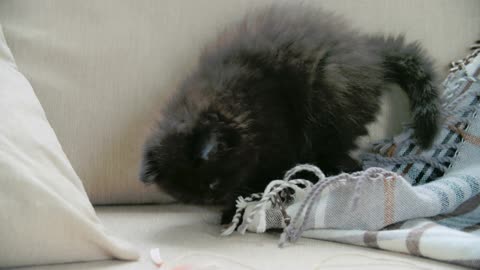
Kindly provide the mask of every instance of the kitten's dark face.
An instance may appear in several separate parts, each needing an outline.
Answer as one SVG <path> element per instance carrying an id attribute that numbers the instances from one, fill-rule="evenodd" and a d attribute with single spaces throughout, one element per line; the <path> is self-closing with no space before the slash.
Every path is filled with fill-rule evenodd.
<path id="1" fill-rule="evenodd" d="M 201 116 L 196 122 L 193 128 L 182 130 L 175 129 L 171 131 L 160 130 L 152 135 L 145 145 L 140 178 L 147 183 L 155 183 L 175 198 L 183 202 L 208 204 L 217 203 L 223 203 L 231 197 L 233 190 L 240 186 L 245 179 L 241 176 L 246 175 L 248 163 L 253 162 L 255 156 L 245 144 L 237 130 L 231 127 L 221 119 L 218 114 L 209 113 Z"/>

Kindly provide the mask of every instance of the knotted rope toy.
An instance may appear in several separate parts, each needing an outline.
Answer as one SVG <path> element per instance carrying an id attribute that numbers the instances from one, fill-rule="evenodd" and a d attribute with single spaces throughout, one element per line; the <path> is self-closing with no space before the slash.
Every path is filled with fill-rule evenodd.
<path id="1" fill-rule="evenodd" d="M 236 202 L 236 212 L 229 226 L 222 232 L 221 236 L 227 236 L 233 233 L 237 227 L 239 232 L 243 234 L 247 231 L 248 225 L 252 222 L 255 215 L 261 210 L 265 210 L 265 208 L 269 202 L 275 205 L 281 206 L 283 208 L 285 202 L 289 199 L 286 190 L 289 189 L 298 190 L 302 185 L 306 189 L 310 189 L 313 185 L 313 183 L 304 179 L 292 179 L 293 176 L 299 172 L 304 171 L 309 171 L 315 174 L 319 179 L 324 177 L 324 175 L 317 167 L 310 165 L 300 165 L 288 171 L 284 176 L 283 180 L 273 180 L 265 189 L 263 193 L 256 193 L 244 198 L 241 195 Z M 254 208 L 243 223 L 239 226 L 242 217 L 246 209 L 252 203 L 256 203 Z M 284 220 L 288 223 L 289 218 L 283 210 L 284 216 Z"/>
<path id="2" fill-rule="evenodd" d="M 384 181 L 382 180 L 396 177 L 395 173 L 379 168 L 370 168 L 364 171 L 357 172 L 350 174 L 344 173 L 334 176 L 328 177 L 317 167 L 313 165 L 305 164 L 295 167 L 287 172 L 282 180 L 273 180 L 267 187 L 263 193 L 257 193 L 245 198 L 241 197 L 237 200 L 237 209 L 235 214 L 229 227 L 222 232 L 223 236 L 231 235 L 237 229 L 241 234 L 245 233 L 248 227 L 259 213 L 264 212 L 269 203 L 274 207 L 280 207 L 282 210 L 285 227 L 280 240 L 280 246 L 283 246 L 286 241 L 293 242 L 297 240 L 305 230 L 306 221 L 312 214 L 312 209 L 321 193 L 328 188 L 334 188 L 347 182 L 352 181 L 356 182 L 355 186 L 354 195 L 352 198 L 353 208 L 356 208 L 362 193 L 362 184 L 366 181 Z M 285 210 L 287 202 L 291 202 L 296 200 L 295 195 L 300 190 L 307 191 L 307 195 L 302 201 L 293 219 L 288 216 Z M 316 184 L 304 179 L 292 179 L 297 173 L 306 171 L 313 173 L 318 179 Z M 246 209 L 254 205 L 248 216 L 243 218 L 243 222 L 240 225 L 240 220 Z M 288 189 L 293 189 L 295 193 L 291 194 L 285 192 Z"/>

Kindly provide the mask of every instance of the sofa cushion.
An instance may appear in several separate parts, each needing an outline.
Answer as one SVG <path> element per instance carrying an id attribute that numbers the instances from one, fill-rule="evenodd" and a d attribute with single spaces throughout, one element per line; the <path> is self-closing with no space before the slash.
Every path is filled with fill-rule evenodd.
<path id="1" fill-rule="evenodd" d="M 86 190 L 93 202 L 99 204 L 122 203 L 164 202 L 169 200 L 168 196 L 159 194 L 155 188 L 144 188 L 137 179 L 141 147 L 151 122 L 169 94 L 194 63 L 204 43 L 222 29 L 225 24 L 238 18 L 250 8 L 266 5 L 274 0 L 155 1 L 108 0 L 104 1 L 86 0 L 81 1 L 29 0 L 2 0 L 0 4 L 0 21 L 4 26 L 19 66 L 32 83 L 68 156 L 84 182 Z M 419 39 L 441 66 L 464 55 L 466 46 L 478 37 L 480 6 L 478 0 L 441 1 L 437 0 L 366 0 L 362 1 L 310 0 L 304 2 L 322 6 L 345 16 L 359 29 L 371 32 L 385 31 L 391 33 L 405 32 L 408 40 Z M 397 113 L 388 113 L 390 121 L 384 121 L 398 126 L 402 118 Z M 383 137 L 385 128 L 393 132 L 397 129 L 383 126 L 374 130 L 377 137 Z"/>
<path id="2" fill-rule="evenodd" d="M 157 269 L 150 258 L 150 250 L 158 247 L 165 265 L 160 269 L 171 269 L 175 266 L 190 264 L 196 266 L 209 265 L 213 267 L 202 269 L 233 270 L 248 270 L 252 269 L 267 270 L 302 269 L 309 270 L 324 269 L 328 270 L 341 269 L 375 270 L 388 269 L 396 270 L 427 269 L 465 269 L 465 268 L 405 255 L 324 241 L 305 239 L 300 239 L 297 243 L 281 248 L 277 247 L 279 234 L 275 233 L 259 234 L 234 235 L 227 237 L 220 237 L 220 227 L 217 223 L 219 218 L 215 209 L 178 205 L 156 206 L 130 206 L 96 207 L 96 211 L 104 224 L 115 232 L 136 245 L 141 252 L 141 259 L 137 262 L 98 262 L 79 264 L 68 264 L 51 267 L 31 267 L 23 270 L 74 270 L 78 269 L 91 270 L 138 270 Z"/>

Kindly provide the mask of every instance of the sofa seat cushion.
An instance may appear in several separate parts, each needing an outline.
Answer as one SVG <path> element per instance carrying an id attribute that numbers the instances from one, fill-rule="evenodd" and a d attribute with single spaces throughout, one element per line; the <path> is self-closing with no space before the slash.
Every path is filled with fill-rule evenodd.
<path id="1" fill-rule="evenodd" d="M 160 206 L 110 206 L 96 207 L 97 214 L 105 225 L 116 234 L 136 245 L 141 252 L 141 259 L 136 262 L 127 262 L 111 261 L 26 268 L 32 270 L 72 270 L 76 269 L 95 270 L 137 270 L 158 269 L 151 261 L 149 253 L 152 248 L 159 248 L 165 264 L 165 269 L 181 264 L 188 263 L 203 265 L 207 263 L 216 265 L 220 269 L 234 270 L 239 269 L 260 269 L 264 270 L 293 269 L 369 269 L 467 269 L 460 267 L 401 254 L 323 241 L 307 239 L 301 239 L 295 244 L 280 248 L 278 246 L 279 233 L 253 234 L 241 235 L 237 234 L 227 237 L 220 237 L 220 228 L 217 224 L 218 217 L 216 209 L 173 204 Z"/>

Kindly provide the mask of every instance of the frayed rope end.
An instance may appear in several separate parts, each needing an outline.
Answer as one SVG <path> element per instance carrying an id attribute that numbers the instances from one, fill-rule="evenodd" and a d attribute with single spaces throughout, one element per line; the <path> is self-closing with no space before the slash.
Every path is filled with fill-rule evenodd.
<path id="1" fill-rule="evenodd" d="M 221 236 L 228 236 L 230 235 L 235 231 L 237 224 L 233 223 L 231 224 L 230 224 L 228 228 L 224 229 L 221 233 Z"/>
<path id="2" fill-rule="evenodd" d="M 278 245 L 279 248 L 283 248 L 285 245 L 287 241 L 287 237 L 285 232 L 283 232 L 280 236 L 279 242 Z"/>
<path id="3" fill-rule="evenodd" d="M 284 230 L 284 231 L 280 236 L 279 242 L 278 246 L 281 248 L 286 247 L 284 246 L 288 243 L 295 243 L 300 237 L 301 232 L 297 229 L 293 227 L 287 226 Z"/>
<path id="4" fill-rule="evenodd" d="M 243 225 L 239 226 L 238 231 L 240 234 L 244 235 L 246 232 L 248 228 L 248 224 L 241 224 Z"/>

